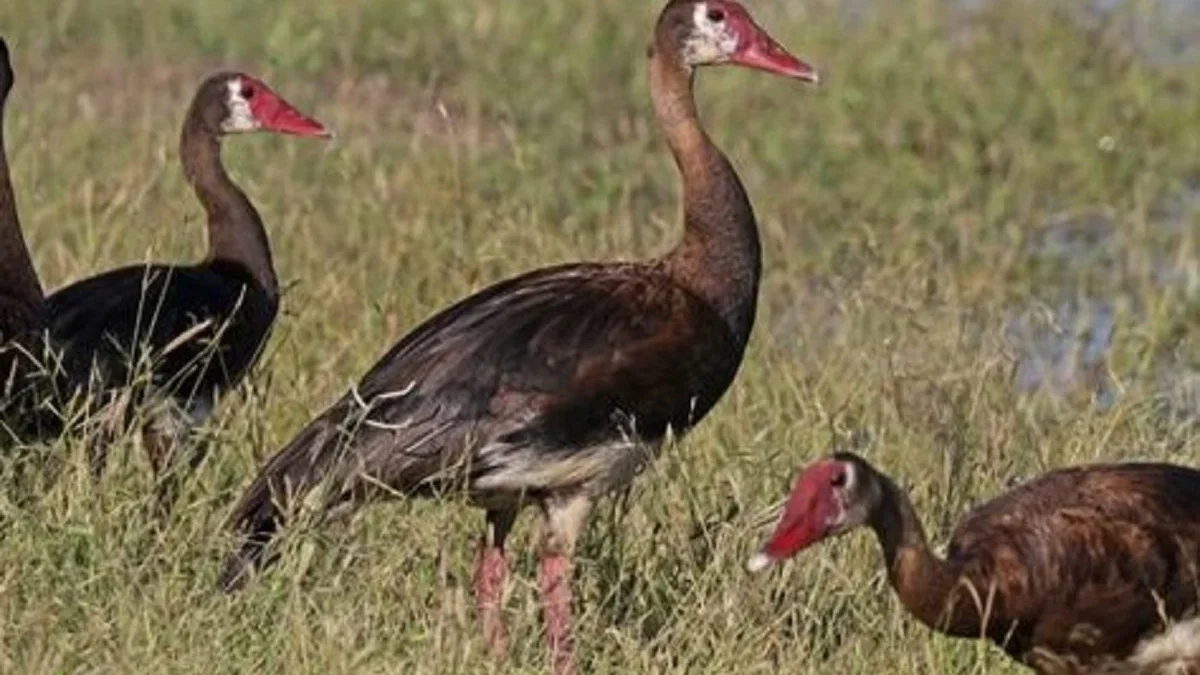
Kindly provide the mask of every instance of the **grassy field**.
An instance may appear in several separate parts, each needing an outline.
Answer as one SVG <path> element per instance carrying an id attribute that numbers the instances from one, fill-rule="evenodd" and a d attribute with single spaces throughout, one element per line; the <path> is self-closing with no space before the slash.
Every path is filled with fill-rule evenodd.
<path id="1" fill-rule="evenodd" d="M 910 488 L 936 543 L 964 509 L 1016 480 L 1068 462 L 1149 457 L 1196 463 L 1200 316 L 1200 61 L 1162 57 L 1186 23 L 1149 1 L 1103 16 L 1062 1 L 973 2 L 969 13 L 940 0 L 906 0 L 856 12 L 837 0 L 760 0 L 750 6 L 762 25 L 826 76 L 819 90 L 740 70 L 703 72 L 699 103 L 713 136 L 737 165 L 757 210 L 767 253 L 759 319 L 742 373 L 715 413 L 641 478 L 625 503 L 605 502 L 594 516 L 579 566 L 579 634 L 586 673 L 1020 673 L 990 646 L 938 638 L 908 619 L 885 585 L 876 544 L 866 533 L 838 541 L 759 578 L 742 571 L 797 467 L 837 445 L 868 438 L 864 452 Z M 400 335 L 443 304 L 510 274 L 554 262 L 656 255 L 679 237 L 676 175 L 650 115 L 643 56 L 658 2 L 611 0 L 205 3 L 182 0 L 43 0 L 0 3 L 0 30 L 10 40 L 18 75 L 7 126 L 19 202 L 36 263 L 48 289 L 132 260 L 195 260 L 203 250 L 203 219 L 177 168 L 177 127 L 196 84 L 216 67 L 245 69 L 339 132 L 335 143 L 255 136 L 228 141 L 225 160 L 265 217 L 287 295 L 268 353 L 247 391 L 227 399 L 211 433 L 218 449 L 194 478 L 170 527 L 160 533 L 147 515 L 149 468 L 129 438 L 99 490 L 88 481 L 79 447 L 37 448 L 70 461 L 59 482 L 12 481 L 0 500 L 0 671 L 15 673 L 536 673 L 544 670 L 528 516 L 512 542 L 519 559 L 507 611 L 514 642 L 509 663 L 491 662 L 477 633 L 468 580 L 482 516 L 460 503 L 379 504 L 348 524 L 295 533 L 283 565 L 235 598 L 213 592 L 220 560 L 230 544 L 219 525 L 259 463 L 358 377 Z"/>

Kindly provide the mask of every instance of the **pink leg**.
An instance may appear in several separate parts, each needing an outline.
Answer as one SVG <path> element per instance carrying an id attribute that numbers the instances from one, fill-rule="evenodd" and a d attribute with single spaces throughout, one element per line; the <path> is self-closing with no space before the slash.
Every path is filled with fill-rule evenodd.
<path id="1" fill-rule="evenodd" d="M 542 504 L 545 528 L 538 572 L 547 641 L 553 675 L 573 675 L 576 670 L 575 642 L 571 618 L 571 585 L 573 569 L 572 558 L 578 536 L 582 529 L 590 507 L 590 500 L 584 492 L 576 494 L 552 497 Z"/>
<path id="2" fill-rule="evenodd" d="M 488 534 L 481 538 L 476 560 L 476 570 L 473 583 L 477 609 L 485 638 L 494 655 L 502 657 L 507 651 L 507 634 L 502 619 L 503 597 L 509 571 L 509 564 L 504 551 L 504 540 L 515 518 L 515 514 L 488 512 Z"/>
<path id="3" fill-rule="evenodd" d="M 575 648 L 571 622 L 571 605 L 572 595 L 571 588 L 572 566 L 569 556 L 562 554 L 548 553 L 543 555 L 539 563 L 539 583 L 542 599 L 547 643 L 554 675 L 569 675 L 575 672 Z"/>
<path id="4" fill-rule="evenodd" d="M 507 634 L 501 617 L 503 594 L 509 570 L 508 561 L 502 548 L 490 545 L 485 538 L 481 541 L 477 557 L 477 565 L 474 581 L 474 589 L 477 608 L 485 639 L 495 655 L 500 656 L 505 655 L 507 648 Z"/>

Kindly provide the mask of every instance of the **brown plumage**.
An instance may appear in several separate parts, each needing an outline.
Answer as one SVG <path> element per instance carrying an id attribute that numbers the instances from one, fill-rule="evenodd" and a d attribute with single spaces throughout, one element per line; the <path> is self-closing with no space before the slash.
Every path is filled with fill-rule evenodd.
<path id="1" fill-rule="evenodd" d="M 680 435 L 705 416 L 727 389 L 738 369 L 753 324 L 761 264 L 757 227 L 748 198 L 732 166 L 701 129 L 691 92 L 695 66 L 732 62 L 814 82 L 815 73 L 775 44 L 735 2 L 676 0 L 668 4 L 659 19 L 650 61 L 650 81 L 656 113 L 683 177 L 685 235 L 674 252 L 647 262 L 576 264 L 538 270 L 491 286 L 439 313 L 399 341 L 350 392 L 323 413 L 267 463 L 233 512 L 231 523 L 246 539 L 227 561 L 221 584 L 230 589 L 239 586 L 249 569 L 264 563 L 265 549 L 295 502 L 322 481 L 327 485 L 325 506 L 351 510 L 380 486 L 407 496 L 461 489 L 488 512 L 489 534 L 481 546 L 475 594 L 486 636 L 495 648 L 503 649 L 504 635 L 498 614 L 500 594 L 507 575 L 504 539 L 523 504 L 538 505 L 546 522 L 539 571 L 549 644 L 557 673 L 573 669 L 569 613 L 570 556 L 593 499 L 628 482 L 672 430 Z"/>
<path id="2" fill-rule="evenodd" d="M 329 136 L 329 132 L 319 123 L 301 114 L 259 80 L 241 73 L 218 73 L 207 78 L 199 87 L 182 124 L 180 157 L 184 172 L 208 218 L 209 251 L 204 260 L 194 265 L 143 264 L 124 267 L 76 282 L 53 293 L 48 299 L 51 338 L 63 349 L 68 372 L 91 378 L 106 398 L 123 392 L 149 370 L 149 387 L 136 387 L 135 403 L 155 403 L 143 435 L 156 469 L 164 469 L 174 448 L 193 426 L 203 422 L 212 412 L 218 393 L 236 386 L 256 362 L 278 311 L 279 289 L 263 222 L 250 200 L 230 179 L 219 156 L 223 136 L 259 130 L 306 136 Z M 94 446 L 94 470 L 102 470 L 106 451 L 103 432 Z M 123 405 L 112 410 L 116 429 L 127 422 Z"/>
<path id="3" fill-rule="evenodd" d="M 39 405 L 43 389 L 39 385 L 46 370 L 44 362 L 43 337 L 46 324 L 46 311 L 44 294 L 22 234 L 4 141 L 3 118 L 8 97 L 15 80 L 7 43 L 0 37 L 0 423 L 3 427 L 0 440 L 18 439 L 45 427 L 48 433 L 57 426 L 47 423 L 53 416 Z"/>
<path id="4" fill-rule="evenodd" d="M 932 553 L 910 500 L 894 482 L 856 455 L 843 452 L 814 464 L 800 473 L 774 534 L 749 565 L 755 571 L 827 538 L 864 525 L 874 530 L 881 544 L 890 581 L 904 607 L 925 625 L 955 637 L 990 639 L 1018 661 L 1041 673 L 1059 675 L 1092 673 L 1200 673 L 1200 624 L 1197 620 L 1200 561 L 1200 470 L 1159 463 L 1103 464 L 1068 468 L 1047 473 L 969 512 L 954 530 L 944 561 Z"/>

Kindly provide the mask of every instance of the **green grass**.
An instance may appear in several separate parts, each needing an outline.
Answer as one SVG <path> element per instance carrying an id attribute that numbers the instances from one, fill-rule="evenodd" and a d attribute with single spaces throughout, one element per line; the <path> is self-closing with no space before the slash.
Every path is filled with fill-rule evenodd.
<path id="1" fill-rule="evenodd" d="M 235 598 L 213 592 L 218 565 L 229 544 L 219 525 L 260 462 L 358 377 L 394 340 L 442 305 L 509 274 L 560 261 L 648 256 L 663 251 L 679 236 L 676 176 L 650 115 L 642 57 L 658 4 L 625 0 L 203 3 L 180 0 L 47 0 L 0 3 L 0 26 L 12 45 L 18 76 L 7 127 L 20 207 L 39 271 L 48 289 L 129 261 L 196 259 L 203 250 L 202 215 L 176 167 L 177 128 L 195 85 L 217 66 L 245 69 L 339 132 L 335 143 L 264 137 L 230 139 L 225 158 L 266 219 L 286 293 L 284 313 L 248 393 L 228 398 L 211 430 L 218 449 L 196 476 L 172 525 L 159 534 L 147 514 L 150 474 L 134 440 L 125 441 L 99 490 L 88 482 L 78 446 L 39 449 L 70 460 L 58 483 L 11 485 L 0 503 L 0 672 L 343 673 L 539 672 L 544 670 L 528 515 L 512 544 L 519 557 L 506 617 L 515 640 L 508 664 L 491 662 L 477 633 L 468 584 L 481 515 L 460 503 L 391 503 L 373 507 L 348 524 L 296 533 L 283 564 Z M 760 0 L 751 7 L 761 24 L 828 76 L 819 90 L 732 68 L 704 71 L 698 90 L 705 123 L 742 172 L 767 246 L 757 330 L 740 377 L 714 413 L 637 482 L 626 507 L 603 503 L 583 544 L 578 575 L 581 650 L 586 673 L 1017 673 L 987 645 L 942 639 L 909 620 L 885 586 L 876 544 L 866 533 L 839 540 L 761 578 L 742 569 L 795 470 L 859 429 L 871 431 L 870 458 L 909 486 L 937 543 L 964 508 L 1002 490 L 1009 480 L 1077 461 L 1150 457 L 1195 462 L 1195 431 L 1155 412 L 1163 371 L 1198 363 L 1196 259 L 1198 213 L 1183 211 L 1174 230 L 1160 226 L 1162 205 L 1200 175 L 1200 64 L 1149 65 L 1121 28 L 1135 17 L 1159 25 L 1152 2 L 1107 20 L 1079 18 L 1079 3 L 1017 0 L 964 16 L 933 0 L 888 3 L 862 18 L 841 17 L 838 0 Z M 1105 363 L 1124 396 L 1104 413 L 1080 396 L 1021 395 L 1011 385 L 1016 353 L 1003 328 L 1014 311 L 1080 297 L 1105 297 L 1117 307 L 1114 344 Z M 1096 213 L 1112 221 L 1113 239 L 1099 254 L 1071 267 L 1035 254 L 1054 215 Z M 1188 283 L 1155 283 L 1161 258 L 1192 274 Z"/>

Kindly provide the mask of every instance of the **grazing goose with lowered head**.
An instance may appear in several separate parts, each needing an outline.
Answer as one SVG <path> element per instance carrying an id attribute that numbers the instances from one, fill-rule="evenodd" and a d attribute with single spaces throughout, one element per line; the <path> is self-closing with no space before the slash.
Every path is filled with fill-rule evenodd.
<path id="1" fill-rule="evenodd" d="M 1101 464 L 1066 468 L 1046 473 L 974 509 L 961 520 L 951 536 L 945 560 L 932 553 L 913 505 L 897 484 L 856 454 L 840 453 L 810 465 L 798 476 L 773 535 L 748 564 L 752 571 L 761 570 L 822 541 L 863 526 L 873 530 L 882 548 L 887 576 L 902 605 L 923 624 L 954 637 L 992 640 L 1014 659 L 1045 675 L 1195 675 L 1200 669 L 1200 470 L 1162 463 Z"/>

